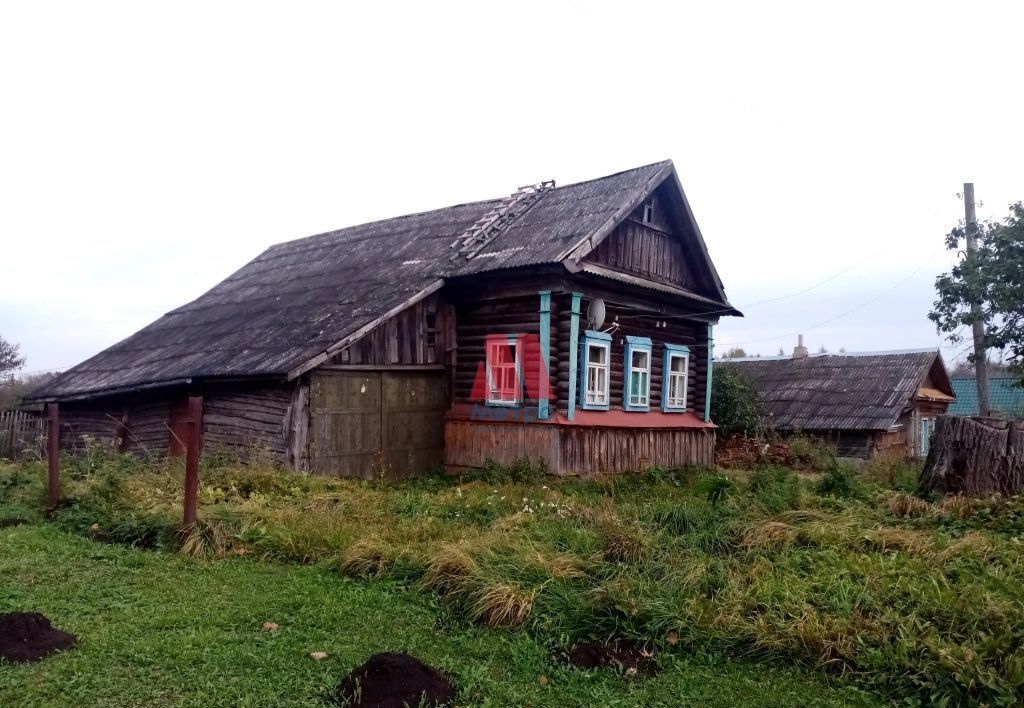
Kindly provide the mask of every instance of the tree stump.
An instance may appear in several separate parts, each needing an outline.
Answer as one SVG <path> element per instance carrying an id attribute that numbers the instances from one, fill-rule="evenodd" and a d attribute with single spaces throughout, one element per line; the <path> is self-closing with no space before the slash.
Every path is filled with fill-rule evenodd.
<path id="1" fill-rule="evenodd" d="M 937 419 L 927 459 L 919 480 L 922 491 L 977 496 L 993 493 L 1012 495 L 1024 492 L 1024 428 L 1021 424 L 999 419 L 942 416 Z"/>

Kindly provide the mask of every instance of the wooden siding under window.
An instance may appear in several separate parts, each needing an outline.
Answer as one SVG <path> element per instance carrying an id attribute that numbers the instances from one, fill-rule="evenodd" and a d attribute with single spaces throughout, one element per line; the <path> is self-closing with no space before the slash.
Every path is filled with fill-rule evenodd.
<path id="1" fill-rule="evenodd" d="M 448 421 L 445 427 L 445 464 L 453 468 L 481 468 L 489 461 L 506 464 L 525 459 L 536 465 L 542 465 L 550 472 L 561 475 L 587 475 L 639 471 L 653 467 L 712 466 L 714 461 L 714 431 L 701 429 L 636 429 L 535 424 L 497 423 L 465 421 Z"/>

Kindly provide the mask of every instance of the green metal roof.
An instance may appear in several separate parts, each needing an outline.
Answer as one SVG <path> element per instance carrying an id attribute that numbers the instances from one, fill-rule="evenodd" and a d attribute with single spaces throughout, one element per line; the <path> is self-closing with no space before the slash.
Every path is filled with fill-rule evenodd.
<path id="1" fill-rule="evenodd" d="M 1017 387 L 1018 378 L 1013 376 L 1001 376 L 989 378 L 990 398 L 990 405 L 1008 417 L 1017 418 L 1024 418 L 1024 388 Z M 951 383 L 956 396 L 956 401 L 949 406 L 948 414 L 965 416 L 978 414 L 978 406 L 976 384 L 974 378 L 952 378 Z"/>

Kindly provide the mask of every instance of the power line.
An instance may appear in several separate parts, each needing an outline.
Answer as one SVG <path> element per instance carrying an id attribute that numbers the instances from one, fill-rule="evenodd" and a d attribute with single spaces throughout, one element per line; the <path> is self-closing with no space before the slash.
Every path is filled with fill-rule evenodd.
<path id="1" fill-rule="evenodd" d="M 945 248 L 943 246 L 912 272 L 894 285 L 876 296 L 850 309 L 810 326 L 786 334 L 764 339 L 735 342 L 730 343 L 731 346 L 772 341 L 783 339 L 811 331 L 870 305 L 891 293 L 905 283 L 931 263 Z"/>
<path id="2" fill-rule="evenodd" d="M 649 315 L 618 315 L 617 319 L 688 319 L 693 317 L 728 313 L 736 309 L 747 309 L 769 303 L 802 295 L 826 284 L 870 260 L 883 251 L 884 246 L 860 261 L 838 271 L 827 278 L 809 287 L 802 290 L 756 302 L 738 306 L 734 308 L 724 308 L 680 315 L 655 314 Z"/>

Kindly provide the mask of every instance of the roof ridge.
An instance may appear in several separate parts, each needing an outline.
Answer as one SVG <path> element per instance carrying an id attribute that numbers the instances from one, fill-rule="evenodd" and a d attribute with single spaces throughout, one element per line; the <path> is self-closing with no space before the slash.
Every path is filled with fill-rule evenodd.
<path id="1" fill-rule="evenodd" d="M 427 215 L 443 211 L 492 203 L 496 205 L 508 199 L 508 195 L 501 197 L 496 197 L 457 203 L 445 206 L 362 222 L 306 236 L 276 242 L 270 245 L 265 251 L 287 244 L 338 234 L 342 232 L 366 226 Z M 631 168 L 589 179 L 555 186 L 544 190 L 545 194 L 617 177 L 629 173 L 657 167 L 662 167 L 673 164 L 671 159 L 664 160 Z"/>
<path id="2" fill-rule="evenodd" d="M 942 353 L 938 348 L 923 348 L 919 349 L 888 350 L 872 351 L 846 352 L 817 352 L 808 354 L 806 358 L 845 357 L 855 358 L 877 356 L 894 356 L 914 354 L 927 354 L 934 355 Z M 724 357 L 716 358 L 715 362 L 732 363 L 755 361 L 775 361 L 794 360 L 792 354 L 766 356 Z"/>

